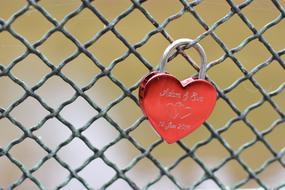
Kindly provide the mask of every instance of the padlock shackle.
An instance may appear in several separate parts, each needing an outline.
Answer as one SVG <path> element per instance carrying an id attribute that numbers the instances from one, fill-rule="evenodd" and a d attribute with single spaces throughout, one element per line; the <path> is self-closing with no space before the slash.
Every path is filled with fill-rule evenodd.
<path id="1" fill-rule="evenodd" d="M 162 72 L 164 71 L 166 63 L 168 62 L 169 57 L 173 55 L 174 54 L 171 54 L 173 50 L 180 46 L 186 46 L 186 48 L 194 47 L 198 52 L 200 56 L 201 60 L 200 69 L 198 77 L 200 79 L 205 79 L 206 71 L 206 66 L 207 58 L 204 50 L 202 46 L 198 43 L 194 43 L 194 41 L 190 39 L 184 38 L 173 41 L 167 48 L 166 48 L 161 59 L 161 63 L 159 67 L 159 71 Z"/>

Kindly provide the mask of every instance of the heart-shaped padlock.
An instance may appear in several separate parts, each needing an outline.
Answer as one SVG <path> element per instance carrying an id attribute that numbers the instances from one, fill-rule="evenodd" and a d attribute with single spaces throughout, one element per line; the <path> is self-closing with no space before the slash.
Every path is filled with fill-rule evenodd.
<path id="1" fill-rule="evenodd" d="M 175 41 L 167 47 L 163 55 L 161 63 L 158 71 L 151 72 L 144 77 L 140 84 L 139 93 L 139 99 L 141 108 L 151 124 L 160 136 L 168 143 L 173 143 L 188 135 L 200 126 L 210 115 L 215 105 L 217 93 L 213 85 L 205 79 L 206 65 L 206 55 L 201 45 L 192 41 L 191 39 L 180 39 Z M 186 79 L 182 81 L 177 80 L 174 76 L 164 71 L 164 68 L 169 59 L 173 54 L 170 53 L 178 47 L 184 47 L 184 49 L 192 47 L 192 46 L 197 50 L 201 58 L 201 64 L 198 78 L 192 77 Z"/>

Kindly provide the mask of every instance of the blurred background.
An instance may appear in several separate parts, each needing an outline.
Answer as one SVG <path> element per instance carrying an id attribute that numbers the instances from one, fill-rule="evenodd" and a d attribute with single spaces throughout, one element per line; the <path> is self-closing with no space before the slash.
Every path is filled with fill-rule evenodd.
<path id="1" fill-rule="evenodd" d="M 111 74 L 127 88 L 133 87 L 150 70 L 132 53 L 115 65 L 111 63 L 129 50 L 111 31 L 108 31 L 87 49 L 104 67 L 112 67 Z M 26 52 L 27 48 L 7 30 L 0 30 L 0 67 L 9 68 L 12 75 L 23 82 L 29 89 L 38 84 L 51 70 L 36 54 L 30 54 L 20 61 L 14 61 Z M 229 125 L 227 123 L 238 116 L 226 101 L 220 98 L 212 114 L 207 121 L 215 131 L 228 126 L 220 136 L 232 150 L 237 151 L 246 143 L 253 141 L 257 137 L 243 120 Z M 228 89 L 233 83 L 244 76 L 241 69 L 229 58 L 216 63 L 225 53 L 221 46 L 208 34 L 200 43 L 204 48 L 210 64 L 216 62 L 207 72 L 209 79 L 215 83 L 220 90 Z M 14 20 L 10 26 L 13 31 L 24 38 L 32 45 L 43 38 L 54 26 L 34 7 L 30 6 L 26 12 Z M 106 27 L 90 9 L 86 8 L 67 21 L 63 27 L 83 45 Z M 132 45 L 141 42 L 155 27 L 139 9 L 135 9 L 115 25 L 115 29 Z M 101 71 L 88 56 L 82 53 L 62 67 L 61 72 L 79 88 L 83 88 L 92 82 Z M 76 45 L 61 32 L 57 30 L 41 45 L 36 48 L 51 64 L 57 67 L 68 57 L 77 51 Z M 34 92 L 48 105 L 57 110 L 61 104 L 71 99 L 75 94 L 75 90 L 59 76 L 53 75 Z M 28 97 L 8 114 L 27 129 L 37 126 L 49 113 L 34 97 Z M 224 43 L 228 49 L 236 48 L 244 40 L 253 34 L 236 13 L 228 20 L 213 31 Z M 50 149 L 54 150 L 63 142 L 71 137 L 72 133 L 70 129 L 56 118 L 50 118 L 32 132 Z M 9 154 L 24 165 L 27 170 L 35 167 L 48 153 L 32 138 L 24 138 L 9 149 Z M 91 100 L 102 109 L 109 107 L 112 102 L 123 95 L 123 91 L 109 78 L 105 76 L 98 79 L 86 93 Z M 259 31 L 266 25 L 281 14 L 270 0 L 254 0 L 241 11 Z M 118 125 L 121 129 L 128 129 L 143 117 L 142 111 L 131 98 L 126 97 L 110 108 L 107 113 Z M 98 114 L 84 98 L 79 97 L 59 111 L 60 116 L 73 125 L 76 130 L 87 125 L 90 119 Z M 94 147 L 101 149 L 121 135 L 106 119 L 100 117 L 81 133 Z M 186 38 L 195 39 L 206 31 L 188 11 L 165 26 L 165 30 L 173 39 Z M 54 189 L 68 178 L 69 172 L 52 157 L 31 174 L 47 189 Z M 271 54 L 259 40 L 255 39 L 234 54 L 246 71 L 251 72 L 259 65 L 271 58 Z M 126 169 L 141 153 L 128 139 L 122 139 L 104 151 L 105 157 L 120 169 Z M 263 99 L 263 94 L 248 80 L 244 80 L 226 95 L 241 113 L 251 105 Z M 92 187 L 96 189 L 101 187 L 115 176 L 116 171 L 107 165 L 100 157 L 90 163 L 78 173 Z M 73 169 L 80 167 L 93 153 L 81 139 L 76 137 L 58 151 L 56 155 Z M 258 84 L 268 93 L 272 92 L 284 85 L 285 72 L 280 63 L 274 60 L 253 75 Z M 216 167 L 231 154 L 217 139 L 213 139 L 196 150 L 195 154 L 209 170 Z M 184 187 L 190 187 L 204 176 L 204 170 L 188 155 L 170 173 Z M 232 9 L 225 0 L 200 1 L 194 9 L 209 27 L 229 13 Z M 183 9 L 183 5 L 177 0 L 148 0 L 141 5 L 161 25 L 168 17 L 177 13 Z M 161 56 L 169 42 L 161 33 L 157 33 L 148 39 L 144 45 L 136 49 L 146 62 L 155 67 L 159 65 Z M 143 188 L 160 174 L 159 169 L 147 158 L 143 158 L 125 173 L 139 188 Z M 269 103 L 265 102 L 249 112 L 246 117 L 259 133 L 271 127 L 276 120 L 282 119 Z M 253 171 L 258 170 L 268 160 L 274 157 L 267 147 L 260 140 L 253 145 L 242 151 L 238 157 Z M 69 14 L 80 7 L 80 0 L 42 0 L 37 3 L 48 12 L 55 21 L 61 22 Z M 248 172 L 233 158 L 213 174 L 226 186 L 232 187 L 248 177 Z M 7 76 L 0 74 L 0 108 L 6 110 L 26 93 L 24 89 Z M 169 145 L 162 142 L 149 153 L 166 168 L 172 166 L 174 162 L 186 153 L 177 143 Z M 91 3 L 110 23 L 133 4 L 128 0 L 96 0 Z M 285 183 L 285 169 L 278 161 L 274 161 L 258 174 L 258 178 L 271 189 Z M 0 157 L 0 188 L 6 189 L 22 177 L 22 171 L 4 155 Z M 142 147 L 147 149 L 160 139 L 148 122 L 146 119 L 128 134 Z M 23 131 L 6 117 L 0 117 L 0 148 L 6 150 L 14 140 L 19 139 L 24 135 Z M 263 36 L 276 52 L 284 50 L 285 46 L 284 30 L 285 26 L 285 18 L 266 31 Z M 180 54 L 179 55 L 167 65 L 167 70 L 181 80 L 198 73 Z M 27 0 L 0 0 L 0 20 L 8 23 L 15 13 L 27 5 Z M 278 154 L 285 146 L 285 123 L 281 121 L 271 132 L 263 137 Z M 204 125 L 181 141 L 191 150 L 198 143 L 207 139 L 212 135 Z M 178 189 L 167 177 L 163 176 L 159 181 L 150 187 L 150 189 Z M 285 94 L 284 90 L 271 98 L 284 114 L 285 110 Z M 118 179 L 106 189 L 132 189 L 124 180 Z M 86 189 L 78 180 L 73 179 L 62 189 Z M 39 189 L 31 180 L 27 179 L 15 189 Z M 218 188 L 214 181 L 206 180 L 197 187 L 204 188 Z M 260 187 L 255 180 L 249 180 L 242 188 Z M 199 56 L 191 49 L 185 52 L 199 64 Z M 278 1 L 285 9 L 285 0 Z M 244 2 L 241 0 L 234 0 L 236 5 Z M 137 97 L 137 89 L 131 93 Z M 285 56 L 281 56 L 284 65 Z M 284 165 L 285 158 L 281 157 Z"/>

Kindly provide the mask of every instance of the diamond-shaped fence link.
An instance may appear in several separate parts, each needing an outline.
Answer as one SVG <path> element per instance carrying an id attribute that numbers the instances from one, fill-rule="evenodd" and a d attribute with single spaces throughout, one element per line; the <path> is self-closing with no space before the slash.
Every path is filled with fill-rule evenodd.
<path id="1" fill-rule="evenodd" d="M 66 170 L 67 174 L 54 189 L 65 189 L 74 180 L 80 183 L 84 189 L 94 189 L 87 179 L 78 174 L 100 158 L 104 164 L 113 170 L 113 176 L 108 178 L 99 189 L 107 189 L 119 180 L 123 180 L 131 189 L 150 189 L 166 177 L 172 185 L 169 189 L 193 189 L 198 187 L 206 181 L 210 180 L 215 187 L 222 189 L 233 189 L 242 187 L 251 181 L 254 187 L 260 187 L 266 189 L 273 188 L 280 189 L 285 188 L 285 181 L 281 179 L 278 184 L 271 186 L 259 176 L 276 162 L 281 169 L 285 169 L 285 148 L 276 149 L 265 137 L 273 132 L 278 128 L 284 127 L 284 100 L 281 95 L 285 87 L 285 64 L 281 57 L 285 54 L 284 43 L 278 49 L 269 43 L 264 35 L 269 29 L 284 23 L 285 9 L 283 1 L 274 0 L 270 1 L 278 13 L 277 17 L 257 28 L 243 12 L 243 10 L 251 7 L 254 0 L 248 0 L 238 3 L 232 0 L 226 0 L 218 6 L 230 6 L 230 11 L 211 25 L 207 24 L 196 8 L 206 2 L 201 0 L 190 1 L 184 0 L 175 1 L 171 3 L 180 4 L 182 8 L 174 14 L 169 16 L 162 22 L 158 21 L 143 4 L 154 1 L 140 0 L 131 0 L 130 6 L 110 20 L 103 16 L 99 8 L 94 5 L 91 0 L 82 0 L 77 8 L 65 14 L 62 20 L 55 19 L 49 11 L 37 0 L 27 0 L 20 9 L 15 11 L 8 19 L 0 19 L 0 33 L 8 33 L 26 49 L 23 54 L 14 58 L 7 66 L 0 64 L 0 79 L 8 79 L 21 88 L 24 93 L 16 100 L 6 107 L 0 105 L 0 121 L 6 119 L 22 132 L 21 136 L 14 139 L 0 149 L 0 159 L 5 158 L 21 173 L 16 180 L 9 183 L 8 189 L 21 189 L 21 185 L 27 180 L 31 181 L 36 189 L 46 189 L 44 184 L 35 174 L 50 160 L 55 160 L 58 165 Z M 130 134 L 139 129 L 146 118 L 142 115 L 126 128 L 116 121 L 110 112 L 116 105 L 128 98 L 138 107 L 137 89 L 139 84 L 139 79 L 130 87 L 116 77 L 114 69 L 130 56 L 134 56 L 139 63 L 143 65 L 147 72 L 157 69 L 150 62 L 138 49 L 143 47 L 155 36 L 159 34 L 169 43 L 175 40 L 167 30 L 167 26 L 188 14 L 192 16 L 203 30 L 194 40 L 199 42 L 207 38 L 213 40 L 222 50 L 222 56 L 208 63 L 207 67 L 208 73 L 229 59 L 243 75 L 223 90 L 217 82 L 208 78 L 217 88 L 219 100 L 223 100 L 233 112 L 234 116 L 218 129 L 209 122 L 205 122 L 203 127 L 210 133 L 207 138 L 195 142 L 193 148 L 184 141 L 180 141 L 176 144 L 183 153 L 175 156 L 175 161 L 166 168 L 153 153 L 157 149 L 164 143 L 161 139 L 150 142 L 150 145 L 146 148 Z M 45 18 L 52 27 L 39 39 L 32 43 L 14 29 L 12 25 L 31 10 L 36 12 Z M 94 33 L 89 41 L 83 43 L 66 28 L 67 23 L 79 15 L 85 10 L 91 11 L 93 17 L 100 21 L 104 28 Z M 126 18 L 131 17 L 134 11 L 139 11 L 155 29 L 145 34 L 139 42 L 133 44 L 115 27 Z M 100 71 L 98 75 L 93 76 L 91 81 L 86 86 L 80 86 L 62 72 L 68 64 L 81 55 L 86 56 Z M 91 52 L 90 47 L 107 34 L 111 33 L 123 44 L 127 51 L 113 60 L 107 67 Z M 12 72 L 16 65 L 31 55 L 36 56 L 49 68 L 49 72 L 33 85 L 29 86 Z M 55 33 L 59 33 L 75 46 L 76 50 L 62 60 L 59 65 L 55 65 L 40 49 Z M 66 101 L 61 102 L 57 108 L 53 107 L 37 92 L 50 80 L 55 76 L 69 86 L 74 95 Z M 241 40 L 235 48 L 229 48 L 215 31 L 235 17 L 238 17 L 251 33 L 246 39 Z M 16 108 L 32 97 L 48 114 L 30 128 L 11 114 Z M 51 119 L 56 119 L 69 130 L 70 135 L 53 148 L 47 145 L 36 133 Z M 87 91 L 94 87 L 102 78 L 108 78 L 114 87 L 120 89 L 123 93 L 114 100 L 107 102 L 107 106 L 103 107 L 88 95 Z M 257 39 L 265 48 L 269 58 L 250 69 L 246 68 L 237 56 L 248 44 Z M 102 147 L 98 147 L 83 134 L 89 129 L 92 124 L 101 119 L 105 119 L 107 124 L 119 134 Z M 23 143 L 28 139 L 45 151 L 45 156 L 37 160 L 36 164 L 29 167 L 16 158 L 11 152 L 14 147 Z M 106 156 L 106 152 L 123 140 L 134 146 L 138 154 L 122 170 L 116 162 L 112 161 Z M 229 94 L 245 82 L 248 82 L 261 95 L 260 99 L 242 110 L 234 103 Z M 66 108 L 80 99 L 91 108 L 92 113 L 83 126 L 79 127 L 62 114 Z M 209 166 L 196 152 L 215 140 L 221 144 L 229 155 L 213 167 Z M 245 141 L 238 149 L 233 149 L 223 135 L 238 122 L 242 122 L 254 135 L 253 140 Z M 173 172 L 186 158 L 191 158 L 202 172 L 201 177 L 192 183 L 187 185 L 183 184 Z M 274 61 L 281 71 L 281 84 L 275 89 L 271 91 L 266 90 L 256 79 L 255 75 L 270 66 Z M 89 157 L 76 167 L 63 159 L 59 156 L 60 152 L 72 143 L 77 138 L 82 142 L 82 149 L 91 153 Z M 131 171 L 145 158 L 160 172 L 142 186 L 136 181 L 126 174 Z M 268 104 L 276 116 L 273 123 L 262 130 L 247 118 L 253 111 L 261 108 L 264 104 Z M 259 143 L 263 145 L 270 155 L 259 167 L 253 168 L 241 158 L 241 154 Z M 245 175 L 234 183 L 227 185 L 218 173 L 231 161 L 235 161 L 242 169 Z M 191 64 L 194 69 L 198 70 L 197 65 L 183 52 L 178 52 Z M 26 116 L 33 117 L 34 111 L 30 109 Z M 5 88 L 1 88 L 1 93 L 9 96 Z M 1 130 L 0 125 L 0 137 L 5 136 L 5 130 Z M 277 103 L 275 97 L 281 96 L 281 103 Z M 73 157 L 80 155 L 81 147 Z M 259 160 L 259 153 L 255 151 L 256 159 Z M 57 173 L 46 173 L 47 177 Z M 183 23 L 188 26 L 192 23 Z M 128 30 L 133 30 L 131 25 Z M 235 38 L 234 32 L 231 36 Z M 10 44 L 0 44 L 7 46 Z"/>

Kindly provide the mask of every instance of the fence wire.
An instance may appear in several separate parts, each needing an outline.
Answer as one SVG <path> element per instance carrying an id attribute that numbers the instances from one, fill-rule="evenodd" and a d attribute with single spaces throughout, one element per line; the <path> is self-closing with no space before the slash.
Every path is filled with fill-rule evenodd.
<path id="1" fill-rule="evenodd" d="M 159 181 L 162 177 L 166 177 L 179 189 L 194 189 L 205 181 L 211 179 L 220 189 L 228 189 L 223 182 L 215 173 L 232 160 L 237 161 L 247 174 L 246 177 L 230 188 L 240 188 L 249 181 L 254 180 L 260 187 L 268 190 L 269 186 L 257 176 L 276 161 L 285 169 L 285 164 L 282 158 L 285 154 L 285 148 L 277 152 L 264 137 L 285 121 L 284 113 L 272 98 L 282 92 L 285 87 L 284 81 L 275 91 L 268 92 L 257 82 L 253 76 L 262 69 L 276 60 L 284 70 L 285 65 L 281 58 L 285 53 L 285 48 L 277 52 L 262 35 L 268 30 L 282 21 L 285 16 L 285 9 L 278 0 L 271 0 L 275 7 L 279 12 L 279 16 L 258 30 L 241 11 L 250 6 L 253 0 L 247 0 L 238 5 L 231 0 L 224 1 L 232 8 L 230 12 L 209 27 L 194 8 L 204 1 L 198 0 L 190 2 L 186 0 L 175 1 L 182 4 L 183 8 L 175 14 L 171 15 L 160 24 L 148 11 L 143 5 L 148 0 L 131 0 L 132 5 L 111 21 L 107 20 L 93 4 L 91 0 L 82 0 L 80 6 L 75 10 L 67 14 L 61 21 L 57 21 L 37 0 L 27 0 L 27 3 L 7 20 L 0 20 L 0 32 L 8 32 L 27 49 L 22 55 L 14 59 L 8 66 L 0 65 L 0 77 L 8 77 L 25 91 L 23 96 L 6 108 L 0 108 L 0 120 L 6 118 L 24 133 L 21 137 L 10 142 L 7 146 L 0 149 L 0 158 L 5 157 L 19 169 L 22 173 L 21 177 L 10 185 L 9 190 L 19 187 L 26 179 L 30 179 L 39 189 L 45 189 L 41 181 L 32 175 L 51 158 L 55 159 L 59 164 L 69 172 L 68 177 L 55 189 L 62 189 L 73 179 L 77 180 L 87 189 L 93 189 L 87 181 L 77 174 L 94 160 L 100 158 L 117 173 L 100 188 L 105 189 L 119 179 L 123 179 L 132 189 L 141 189 L 136 183 L 125 174 L 141 160 L 145 158 L 152 162 L 159 171 L 159 175 L 147 183 L 144 189 L 148 189 Z M 224 50 L 223 54 L 220 58 L 209 63 L 207 67 L 208 70 L 229 58 L 244 75 L 227 88 L 222 90 L 212 81 L 218 90 L 218 98 L 223 99 L 230 107 L 237 116 L 230 120 L 221 128 L 216 130 L 211 124 L 205 122 L 205 126 L 211 135 L 205 140 L 199 142 L 191 148 L 181 141 L 177 143 L 184 152 L 183 156 L 179 157 L 172 165 L 166 168 L 150 153 L 161 144 L 162 140 L 156 141 L 147 149 L 142 146 L 129 134 L 137 128 L 147 118 L 141 117 L 127 129 L 123 129 L 110 115 L 107 111 L 127 97 L 131 98 L 138 106 L 138 98 L 132 93 L 138 89 L 139 81 L 129 88 L 116 78 L 112 72 L 113 68 L 132 54 L 150 71 L 156 69 L 136 50 L 146 44 L 151 37 L 159 32 L 170 43 L 174 40 L 165 29 L 167 25 L 186 14 L 191 14 L 205 30 L 194 40 L 198 42 L 209 36 Z M 39 12 L 53 27 L 40 39 L 34 43 L 31 43 L 13 29 L 11 25 L 32 8 Z M 68 21 L 81 13 L 85 9 L 90 10 L 106 27 L 95 34 L 91 40 L 83 44 L 73 35 L 66 30 L 65 25 Z M 155 28 L 150 32 L 139 42 L 133 45 L 125 39 L 115 27 L 120 21 L 131 14 L 135 10 L 139 10 Z M 87 49 L 110 30 L 128 49 L 122 56 L 116 58 L 107 68 Z M 31 88 L 12 74 L 11 70 L 21 61 L 31 54 L 33 54 L 40 58 L 52 71 L 46 75 Z M 62 69 L 70 62 L 81 54 L 86 55 L 100 69 L 101 73 L 95 76 L 89 84 L 82 88 L 63 74 Z M 47 104 L 35 91 L 42 87 L 51 76 L 58 76 L 66 83 L 70 85 L 76 93 L 69 100 L 64 102 L 56 109 Z M 46 42 L 54 32 L 60 32 L 76 46 L 77 51 L 67 57 L 57 66 L 53 65 L 37 48 Z M 252 33 L 235 48 L 229 49 L 216 33 L 215 29 L 227 22 L 233 15 L 237 15 Z M 50 113 L 35 126 L 28 128 L 11 116 L 11 112 L 29 97 L 33 97 Z M 54 149 L 49 148 L 42 140 L 33 133 L 39 129 L 51 118 L 55 118 L 68 127 L 72 134 L 69 138 Z M 120 133 L 119 137 L 100 149 L 96 148 L 82 133 L 95 121 L 103 117 Z M 92 108 L 98 112 L 84 127 L 78 129 L 60 115 L 61 111 L 68 105 L 73 103 L 78 97 L 82 97 Z M 123 94 L 114 101 L 110 102 L 107 107 L 103 109 L 87 95 L 86 91 L 93 87 L 96 82 L 103 77 L 107 77 L 122 90 Z M 12 156 L 9 151 L 16 145 L 21 143 L 28 138 L 32 139 L 48 154 L 29 170 L 25 165 Z M 270 54 L 270 58 L 249 71 L 241 64 L 235 54 L 240 51 L 249 43 L 256 39 L 261 42 Z M 75 138 L 80 138 L 93 153 L 80 167 L 74 169 L 57 155 L 60 150 L 71 142 Z M 141 153 L 125 169 L 121 169 L 104 155 L 105 151 L 123 139 L 127 140 Z M 241 111 L 232 101 L 227 94 L 235 89 L 242 81 L 249 81 L 262 95 L 262 99 Z M 204 176 L 188 187 L 183 186 L 171 172 L 181 161 L 190 156 L 203 170 Z M 239 121 L 243 121 L 255 135 L 255 139 L 244 144 L 236 151 L 229 146 L 221 134 L 229 129 L 231 125 Z M 230 156 L 223 160 L 215 168 L 210 168 L 196 155 L 196 151 L 214 139 L 218 140 L 228 152 Z M 259 132 L 256 127 L 246 117 L 249 113 L 268 102 L 280 117 L 270 127 L 263 131 Z M 240 158 L 240 154 L 258 142 L 263 143 L 273 156 L 259 168 L 253 170 Z M 284 182 L 276 188 L 277 189 L 285 188 Z M 186 59 L 190 61 L 184 53 L 180 52 Z M 190 62 L 193 67 L 198 69 L 194 63 Z M 1 89 L 1 93 L 5 93 L 5 89 Z"/>

